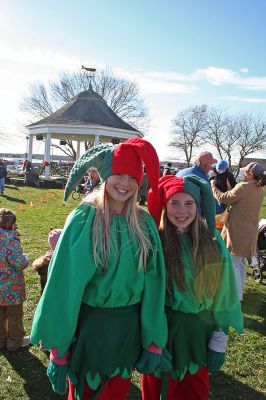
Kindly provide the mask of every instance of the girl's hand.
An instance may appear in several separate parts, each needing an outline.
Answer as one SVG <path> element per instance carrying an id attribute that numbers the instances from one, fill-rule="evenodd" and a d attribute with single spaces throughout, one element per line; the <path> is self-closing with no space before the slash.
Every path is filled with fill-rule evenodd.
<path id="1" fill-rule="evenodd" d="M 60 365 L 51 361 L 50 360 L 47 370 L 47 375 L 51 383 L 53 391 L 56 393 L 60 394 L 64 394 L 66 392 L 67 388 L 67 376 L 69 369 L 69 364 L 66 364 Z"/>
<path id="2" fill-rule="evenodd" d="M 217 352 L 210 349 L 209 348 L 208 353 L 207 366 L 209 371 L 212 372 L 218 372 L 222 367 L 225 361 L 225 352 Z"/>

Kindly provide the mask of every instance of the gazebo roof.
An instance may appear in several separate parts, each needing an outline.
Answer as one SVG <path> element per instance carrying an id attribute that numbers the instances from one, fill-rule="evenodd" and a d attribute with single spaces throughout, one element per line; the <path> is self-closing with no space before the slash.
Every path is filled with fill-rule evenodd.
<path id="1" fill-rule="evenodd" d="M 80 93 L 73 97 L 69 102 L 52 114 L 28 126 L 27 128 L 45 124 L 68 125 L 99 125 L 118 129 L 127 130 L 140 133 L 137 130 L 117 116 L 113 110 L 108 106 L 104 99 L 90 88 L 90 89 Z"/>

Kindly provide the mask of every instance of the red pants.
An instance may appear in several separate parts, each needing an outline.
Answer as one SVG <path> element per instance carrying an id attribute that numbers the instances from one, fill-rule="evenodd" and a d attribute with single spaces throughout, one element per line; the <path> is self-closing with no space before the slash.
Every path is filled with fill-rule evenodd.
<path id="1" fill-rule="evenodd" d="M 130 388 L 131 378 L 125 379 L 118 375 L 110 379 L 105 385 L 100 394 L 97 398 L 97 400 L 125 400 Z M 84 389 L 84 393 L 83 400 L 89 400 L 92 394 L 93 394 L 93 390 L 89 388 L 89 387 L 85 382 Z M 74 386 L 69 381 L 69 389 L 68 400 L 75 400 L 74 391 Z"/>
<path id="2" fill-rule="evenodd" d="M 208 369 L 205 367 L 198 370 L 197 374 L 191 375 L 188 371 L 182 381 L 175 380 L 169 376 L 168 383 L 167 400 L 207 400 L 209 392 L 209 388 Z M 161 379 L 157 378 L 152 374 L 147 375 L 142 375 L 142 400 L 160 400 L 160 395 L 162 383 Z"/>

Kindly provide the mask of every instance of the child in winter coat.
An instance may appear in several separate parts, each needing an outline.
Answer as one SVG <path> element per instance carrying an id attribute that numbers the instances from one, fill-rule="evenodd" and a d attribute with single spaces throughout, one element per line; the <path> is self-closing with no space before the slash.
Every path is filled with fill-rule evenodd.
<path id="1" fill-rule="evenodd" d="M 44 290 L 47 280 L 48 267 L 54 251 L 55 247 L 60 236 L 62 230 L 60 229 L 55 229 L 51 227 L 48 236 L 48 242 L 50 246 L 50 251 L 49 251 L 44 255 L 40 257 L 33 262 L 32 266 L 38 273 L 40 277 L 41 293 L 42 294 Z"/>
<path id="2" fill-rule="evenodd" d="M 15 351 L 22 347 L 29 345 L 30 341 L 28 336 L 24 336 L 25 332 L 23 322 L 23 303 L 26 297 L 23 271 L 28 265 L 28 258 L 23 252 L 20 242 L 18 238 L 18 233 L 15 229 L 16 217 L 15 213 L 6 208 L 1 208 L 0 211 L 0 349 L 5 348 L 11 351 Z"/>
<path id="3" fill-rule="evenodd" d="M 41 340 L 44 347 L 52 349 L 47 373 L 54 391 L 62 394 L 66 389 L 66 376 L 70 377 L 68 400 L 107 399 L 124 400 L 129 390 L 132 371 L 136 366 L 140 372 L 150 373 L 168 360 L 162 350 L 166 343 L 167 335 L 166 320 L 164 311 L 165 293 L 165 265 L 159 235 L 153 219 L 143 208 L 137 205 L 138 190 L 143 174 L 143 161 L 145 165 L 150 185 L 156 194 L 159 175 L 159 160 L 153 146 L 144 139 L 132 138 L 117 146 L 102 144 L 86 151 L 73 167 L 65 191 L 65 200 L 90 166 L 95 166 L 101 175 L 103 182 L 99 191 L 94 191 L 69 215 L 50 265 L 47 284 L 35 314 L 30 341 L 36 344 Z"/>
<path id="4" fill-rule="evenodd" d="M 209 174 L 209 180 L 212 181 L 213 179 L 218 189 L 223 193 L 234 188 L 236 184 L 236 180 L 234 176 L 229 170 L 229 166 L 226 160 L 220 160 L 214 167 L 212 171 Z M 221 214 L 226 210 L 227 206 L 226 204 L 219 203 L 215 198 L 216 206 L 216 214 Z"/>
<path id="5" fill-rule="evenodd" d="M 166 264 L 167 287 L 166 296 L 166 312 L 168 323 L 168 340 L 166 348 L 172 355 L 172 369 L 168 375 L 159 373 L 143 375 L 143 400 L 159 400 L 162 384 L 164 382 L 162 393 L 169 400 L 207 400 L 209 391 L 208 371 L 215 372 L 221 368 L 225 360 L 226 343 L 229 327 L 235 328 L 239 333 L 243 331 L 243 319 L 237 294 L 235 279 L 231 258 L 220 235 L 215 229 L 215 204 L 209 184 L 197 176 L 190 175 L 183 178 L 174 176 L 164 176 L 159 179 L 159 201 L 151 190 L 148 197 L 148 207 L 159 228 L 162 241 Z M 200 206 L 205 216 L 207 222 L 201 217 Z M 164 208 L 162 220 L 161 214 Z"/>

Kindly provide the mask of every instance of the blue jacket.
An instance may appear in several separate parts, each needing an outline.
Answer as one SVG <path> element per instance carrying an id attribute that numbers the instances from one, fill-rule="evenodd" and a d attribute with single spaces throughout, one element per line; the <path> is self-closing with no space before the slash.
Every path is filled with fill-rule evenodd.
<path id="1" fill-rule="evenodd" d="M 208 175 L 205 174 L 199 166 L 195 166 L 187 168 L 180 170 L 180 171 L 175 175 L 179 177 L 183 177 L 191 175 L 195 175 L 203 179 L 210 184 Z M 224 212 L 226 208 L 226 205 L 218 203 L 218 202 L 215 198 L 216 208 L 216 214 L 219 214 Z"/>
<path id="2" fill-rule="evenodd" d="M 205 174 L 200 167 L 196 166 L 194 166 L 192 167 L 186 168 L 182 170 L 179 171 L 176 175 L 176 176 L 181 177 L 183 177 L 191 175 L 195 175 L 203 179 L 209 183 L 209 180 L 208 175 Z"/>

